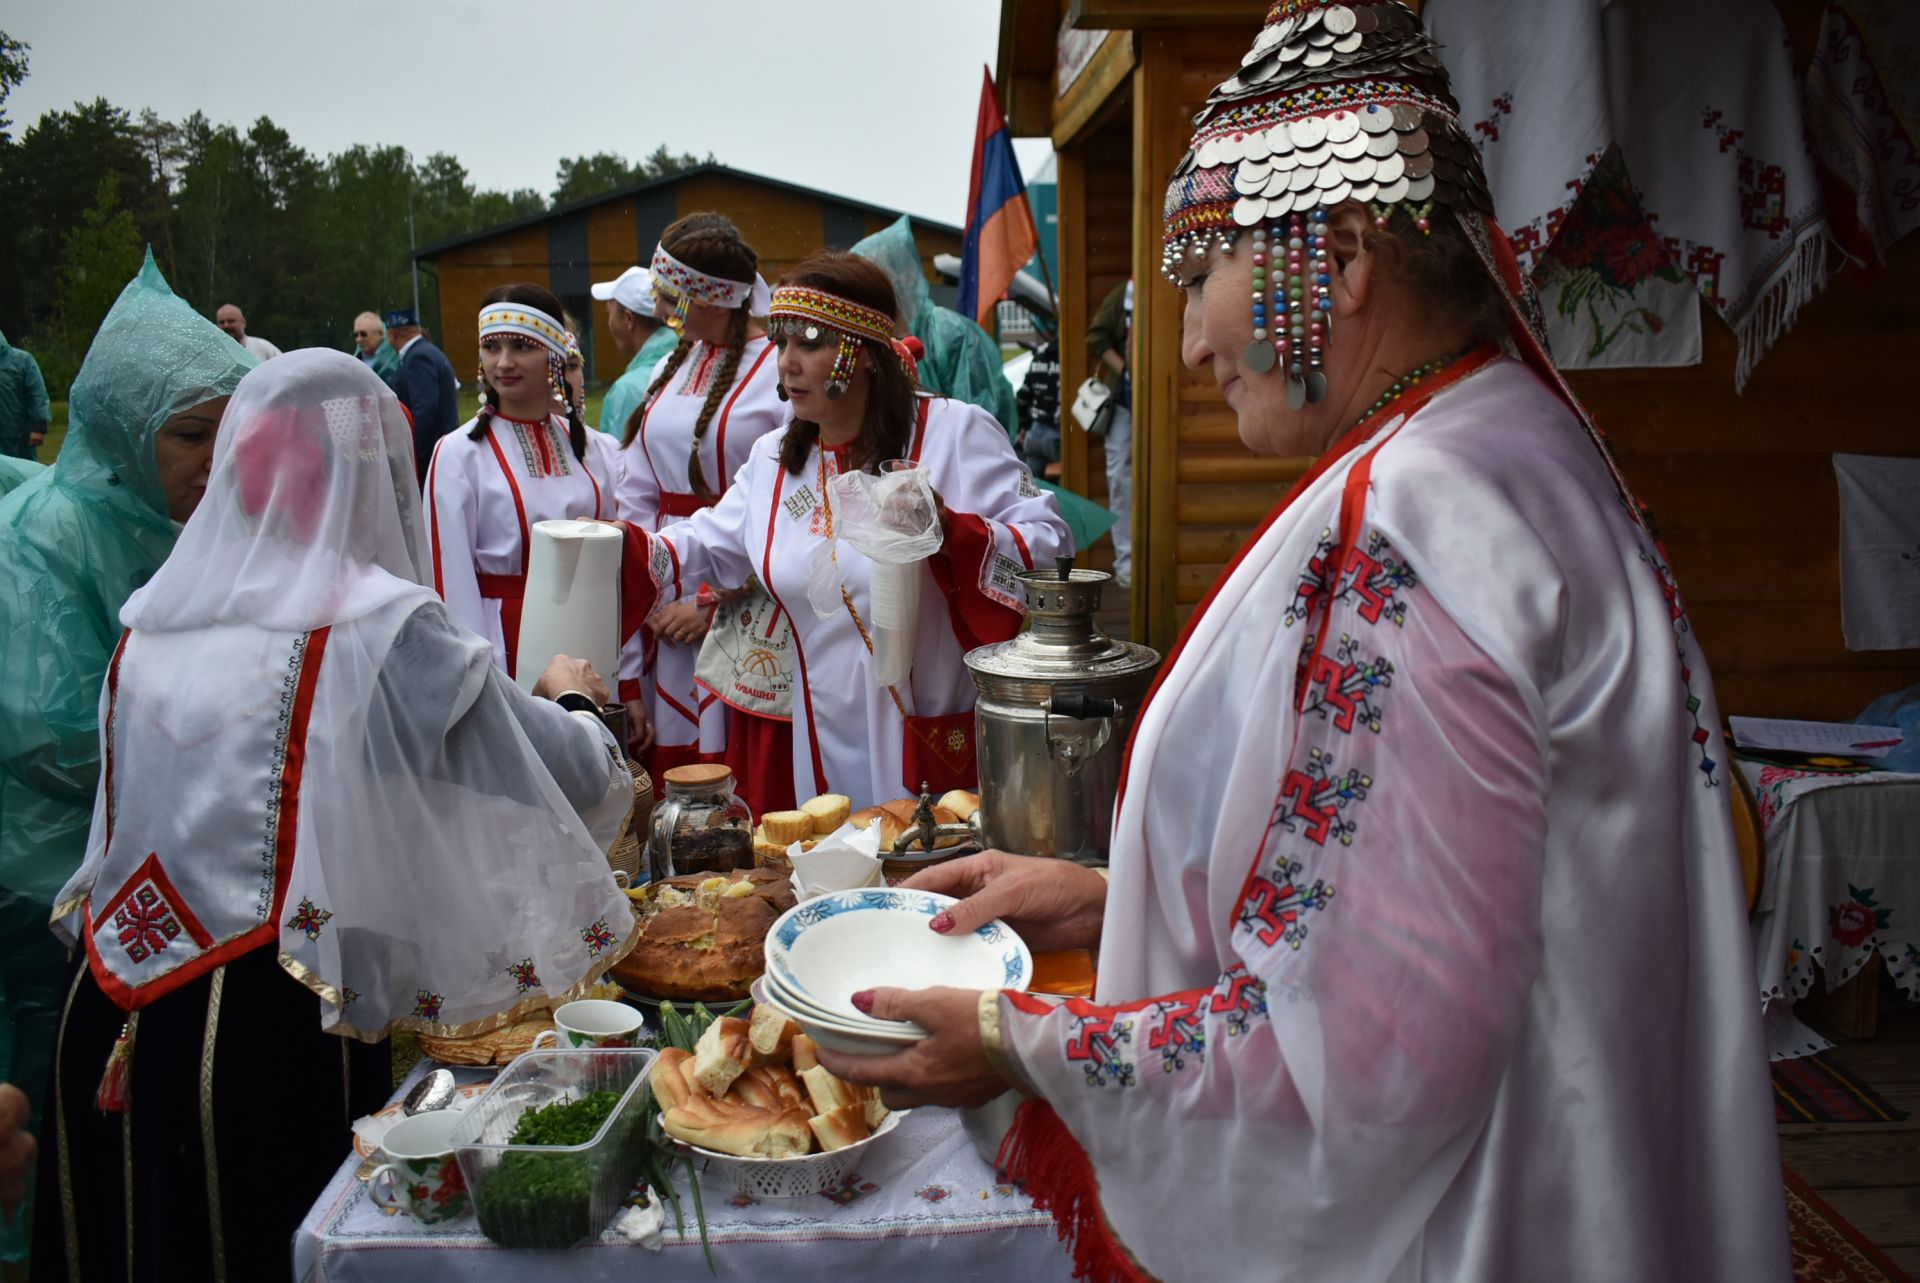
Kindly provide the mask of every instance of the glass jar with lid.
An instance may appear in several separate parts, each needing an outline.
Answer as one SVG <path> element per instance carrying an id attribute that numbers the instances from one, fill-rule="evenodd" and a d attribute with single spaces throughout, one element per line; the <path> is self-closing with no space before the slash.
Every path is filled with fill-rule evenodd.
<path id="1" fill-rule="evenodd" d="M 748 806 L 733 794 L 733 773 L 723 764 L 691 764 L 670 769 L 664 773 L 665 796 L 654 811 L 649 856 L 650 875 L 653 880 L 699 873 L 720 874 L 753 867 L 753 818 Z"/>

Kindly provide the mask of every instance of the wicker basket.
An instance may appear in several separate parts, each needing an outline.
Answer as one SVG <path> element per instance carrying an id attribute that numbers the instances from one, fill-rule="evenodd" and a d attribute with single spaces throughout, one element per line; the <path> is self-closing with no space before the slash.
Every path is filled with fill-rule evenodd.
<path id="1" fill-rule="evenodd" d="M 646 868 L 646 853 L 655 798 L 653 786 L 647 771 L 637 762 L 629 762 L 633 778 L 633 804 L 627 821 L 608 851 L 608 861 L 616 873 L 624 874 L 627 886 L 639 886 L 644 880 L 643 873 Z"/>
<path id="2" fill-rule="evenodd" d="M 757 1198 L 797 1198 L 819 1194 L 836 1187 L 856 1165 L 864 1148 L 892 1131 L 908 1111 L 891 1111 L 868 1138 L 834 1151 L 786 1158 L 744 1158 L 686 1145 L 693 1153 L 709 1161 L 709 1170 L 718 1170 L 741 1192 Z"/>

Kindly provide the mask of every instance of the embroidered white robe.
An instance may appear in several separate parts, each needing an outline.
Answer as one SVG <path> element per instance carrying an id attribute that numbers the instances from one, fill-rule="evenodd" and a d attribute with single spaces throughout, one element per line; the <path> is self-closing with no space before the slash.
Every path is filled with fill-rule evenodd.
<path id="1" fill-rule="evenodd" d="M 529 529 L 538 521 L 556 519 L 613 519 L 621 515 L 616 487 L 619 468 L 618 445 L 603 433 L 588 431 L 584 462 L 572 456 L 566 419 L 554 415 L 542 426 L 494 415 L 486 439 L 471 440 L 472 420 L 437 442 L 425 484 L 434 585 L 455 621 L 492 642 L 497 664 L 511 677 L 528 553 Z"/>
<path id="2" fill-rule="evenodd" d="M 821 619 L 810 605 L 807 588 L 817 550 L 827 543 L 823 480 L 840 474 L 844 452 L 814 447 L 797 477 L 780 467 L 780 433 L 759 440 L 720 504 L 652 535 L 630 525 L 623 606 L 630 618 L 698 582 L 733 583 L 757 575 L 793 623 L 799 674 L 793 701 L 794 788 L 798 797 L 841 792 L 862 807 L 918 791 L 919 782 L 904 779 L 904 717 L 886 688 L 876 684 L 871 655 L 852 614 L 843 608 Z M 973 646 L 1010 637 L 1018 628 L 1025 600 L 1015 575 L 1072 552 L 1071 536 L 1051 496 L 1038 489 L 993 417 L 966 403 L 922 396 L 923 420 L 910 450 L 949 510 L 946 547 L 925 565 L 910 680 L 896 689 L 905 710 L 915 718 L 970 713 L 978 694 L 961 658 Z M 865 556 L 842 539 L 837 554 L 844 584 L 862 621 L 871 629 L 870 566 Z"/>
<path id="3" fill-rule="evenodd" d="M 1713 692 L 1667 568 L 1563 404 L 1522 365 L 1500 358 L 1333 466 L 1256 538 L 1230 571 L 1141 717 L 1117 820 L 1096 998 L 1055 1007 L 1022 995 L 1002 996 L 1007 1053 L 1091 1158 L 1107 1222 L 1141 1266 L 1162 1280 L 1783 1280 L 1790 1274 L 1779 1164 Z M 1376 448 L 1353 549 L 1329 572 L 1348 476 Z"/>
<path id="4" fill-rule="evenodd" d="M 694 495 L 690 471 L 695 428 L 726 350 L 697 342 L 687 359 L 645 411 L 637 436 L 622 452 L 620 495 L 623 518 L 652 531 L 686 518 L 704 506 Z M 726 748 L 726 708 L 713 692 L 695 681 L 700 648 L 657 637 L 649 631 L 630 637 L 622 656 L 620 692 L 622 698 L 645 698 L 658 745 L 718 754 Z M 707 488 L 721 497 L 759 438 L 783 426 L 790 416 L 777 394 L 777 354 L 766 337 L 755 337 L 744 346 L 731 389 L 725 394 L 699 448 Z M 712 580 L 714 589 L 738 589 L 742 582 Z M 686 596 L 697 592 L 701 578 L 686 582 Z"/>

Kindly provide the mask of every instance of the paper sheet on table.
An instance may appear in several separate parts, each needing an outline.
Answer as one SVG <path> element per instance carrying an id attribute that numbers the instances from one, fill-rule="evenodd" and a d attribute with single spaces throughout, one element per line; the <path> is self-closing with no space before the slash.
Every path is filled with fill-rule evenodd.
<path id="1" fill-rule="evenodd" d="M 860 829 L 849 822 L 815 844 L 811 851 L 802 850 L 800 842 L 792 843 L 787 852 L 792 868 L 792 879 L 797 899 L 803 901 L 833 892 L 882 884 L 883 867 L 879 856 L 880 826 L 877 822 Z"/>
<path id="2" fill-rule="evenodd" d="M 1732 716 L 1729 720 L 1737 747 L 1772 751 L 1835 755 L 1859 758 L 1882 758 L 1902 741 L 1902 731 L 1897 727 Z"/>

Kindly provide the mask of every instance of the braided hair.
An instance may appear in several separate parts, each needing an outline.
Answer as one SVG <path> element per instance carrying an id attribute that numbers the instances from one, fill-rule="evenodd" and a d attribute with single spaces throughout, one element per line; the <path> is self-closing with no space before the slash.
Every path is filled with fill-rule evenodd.
<path id="1" fill-rule="evenodd" d="M 564 316 L 564 308 L 559 298 L 546 288 L 533 283 L 515 283 L 497 287 L 485 296 L 482 307 L 500 303 L 510 303 L 537 309 L 558 320 Z M 482 377 L 483 401 L 468 437 L 474 440 L 483 440 L 489 432 L 492 418 L 500 412 L 498 392 Z M 571 450 L 576 460 L 584 462 L 587 440 L 586 427 L 578 408 L 568 396 L 567 401 L 568 437 Z"/>
<path id="2" fill-rule="evenodd" d="M 677 220 L 663 232 L 659 243 L 675 258 L 698 271 L 727 280 L 751 284 L 758 272 L 758 258 L 731 220 L 718 213 L 696 212 Z M 750 302 L 744 302 L 732 312 L 726 349 L 696 421 L 690 449 L 689 476 L 693 493 L 705 499 L 714 493 L 705 476 L 699 451 L 711 424 L 733 386 L 750 330 Z M 625 424 L 623 446 L 633 444 L 648 410 L 690 357 L 696 342 L 683 334 Z"/>
<path id="3" fill-rule="evenodd" d="M 885 460 L 906 457 L 915 427 L 916 380 L 893 346 L 862 337 L 858 341 L 870 379 L 864 422 L 851 447 L 851 466 L 873 471 Z M 786 274 L 781 284 L 808 287 L 831 293 L 897 318 L 897 299 L 887 273 L 869 260 L 855 254 L 828 252 L 809 257 Z M 819 424 L 796 416 L 787 427 L 780 448 L 781 465 L 791 475 L 800 475 L 819 436 Z"/>

